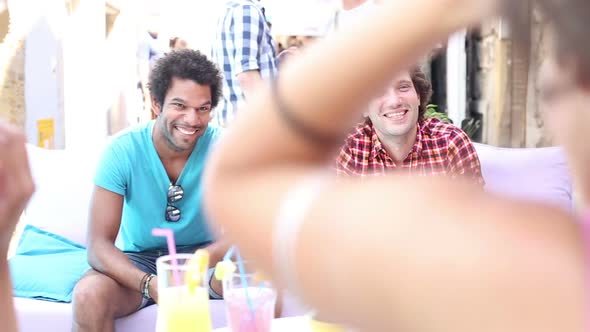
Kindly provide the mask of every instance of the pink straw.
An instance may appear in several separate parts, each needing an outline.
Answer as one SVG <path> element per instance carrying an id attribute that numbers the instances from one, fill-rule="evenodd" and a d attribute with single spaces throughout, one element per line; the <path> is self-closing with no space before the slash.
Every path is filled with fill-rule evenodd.
<path id="1" fill-rule="evenodd" d="M 181 285 L 181 282 L 178 269 L 178 263 L 176 257 L 176 249 L 173 230 L 165 228 L 155 228 L 151 230 L 153 236 L 158 236 L 165 237 L 167 241 L 168 251 L 171 258 L 171 263 L 173 267 L 173 273 L 176 285 Z"/>

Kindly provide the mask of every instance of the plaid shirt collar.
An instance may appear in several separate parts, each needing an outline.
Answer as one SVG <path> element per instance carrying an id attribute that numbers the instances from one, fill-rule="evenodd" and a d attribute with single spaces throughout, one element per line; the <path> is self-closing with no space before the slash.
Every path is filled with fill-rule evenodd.
<path id="1" fill-rule="evenodd" d="M 387 158 L 391 159 L 391 158 L 383 145 L 380 140 L 373 125 L 370 120 L 367 120 L 367 127 L 370 131 L 371 135 L 372 148 L 370 154 L 370 158 L 373 159 L 380 155 Z M 420 156 L 422 152 L 423 148 L 423 137 L 424 135 L 421 121 L 419 121 L 417 127 L 416 139 L 414 145 L 412 149 L 404 161 L 404 163 L 410 161 L 413 154 Z"/>

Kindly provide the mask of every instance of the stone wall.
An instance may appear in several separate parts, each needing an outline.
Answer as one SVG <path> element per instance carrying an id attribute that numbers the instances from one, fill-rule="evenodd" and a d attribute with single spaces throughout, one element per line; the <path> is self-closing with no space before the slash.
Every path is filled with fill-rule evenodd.
<path id="1" fill-rule="evenodd" d="M 481 28 L 481 35 L 480 48 L 481 52 L 480 75 L 480 85 L 482 89 L 482 97 L 479 108 L 484 117 L 483 142 L 491 145 L 507 147 L 540 147 L 552 145 L 552 141 L 546 132 L 543 118 L 539 105 L 538 74 L 546 54 L 546 43 L 545 23 L 538 11 L 534 10 L 530 14 L 531 39 L 529 45 L 517 45 L 513 37 L 513 32 L 505 22 L 497 21 L 486 23 Z"/>
<path id="2" fill-rule="evenodd" d="M 5 37 L 0 43 L 0 117 L 4 118 L 22 128 L 24 128 L 26 107 L 25 103 L 24 86 L 24 68 L 25 46 L 23 35 L 19 33 L 14 24 L 14 15 L 10 16 L 7 15 L 3 17 L 12 17 L 6 22 L 0 22 L 0 24 L 8 24 L 8 32 Z"/>
<path id="3" fill-rule="evenodd" d="M 541 14 L 536 10 L 532 16 L 531 39 L 531 50 L 528 93 L 527 103 L 526 126 L 526 147 L 537 147 L 550 146 L 554 144 L 550 136 L 545 129 L 545 124 L 539 103 L 540 97 L 539 83 L 538 76 L 541 66 L 546 58 L 548 53 L 548 34 L 546 30 L 547 25 Z"/>

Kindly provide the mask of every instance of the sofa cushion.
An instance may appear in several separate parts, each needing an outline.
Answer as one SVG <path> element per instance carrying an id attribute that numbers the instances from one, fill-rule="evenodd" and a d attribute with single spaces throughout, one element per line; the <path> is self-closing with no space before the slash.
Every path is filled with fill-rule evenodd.
<path id="1" fill-rule="evenodd" d="M 90 267 L 87 262 L 86 252 L 85 248 L 62 237 L 39 229 L 27 224 L 21 237 L 16 251 L 16 255 L 9 260 L 14 296 L 61 302 L 70 302 L 75 284 Z"/>
<path id="2" fill-rule="evenodd" d="M 543 202 L 556 205 L 568 210 L 573 210 L 573 194 L 571 177 L 566 162 L 563 150 L 558 147 L 536 148 L 502 148 L 481 144 L 474 144 L 481 162 L 482 173 L 486 183 L 486 190 L 516 198 Z"/>
<path id="3" fill-rule="evenodd" d="M 84 151 L 46 150 L 28 144 L 27 149 L 32 173 L 36 186 L 36 190 L 25 210 L 25 223 L 49 232 L 60 235 L 77 243 L 85 246 L 90 201 L 93 189 L 93 177 L 100 151 Z"/>
<path id="4" fill-rule="evenodd" d="M 72 305 L 69 303 L 61 303 L 51 302 L 22 298 L 15 298 L 14 301 L 19 327 L 19 331 L 24 332 L 51 331 L 67 331 L 71 330 L 72 322 Z M 152 305 L 128 316 L 120 318 L 115 321 L 115 330 L 119 332 L 152 331 L 156 330 L 157 309 L 157 305 Z M 213 329 L 219 328 L 227 326 L 225 308 L 225 304 L 223 300 L 210 300 L 210 312 Z M 281 317 L 287 317 L 300 316 L 308 313 L 303 307 L 298 305 L 290 296 L 286 296 Z"/>
<path id="5" fill-rule="evenodd" d="M 19 328 L 20 332 L 57 331 L 70 331 L 72 326 L 72 304 L 51 302 L 22 298 L 15 298 L 14 301 Z M 151 331 L 156 330 L 157 310 L 157 305 L 153 305 L 142 309 L 136 313 L 120 318 L 115 321 L 115 331 L 122 332 Z M 210 310 L 212 325 L 213 329 L 219 328 L 227 326 L 225 312 L 225 305 L 223 300 L 210 300 Z"/>

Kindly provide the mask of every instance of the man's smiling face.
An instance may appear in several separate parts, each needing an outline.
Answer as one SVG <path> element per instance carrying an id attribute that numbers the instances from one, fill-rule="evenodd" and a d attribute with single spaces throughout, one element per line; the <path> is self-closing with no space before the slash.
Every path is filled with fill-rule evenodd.
<path id="1" fill-rule="evenodd" d="M 158 125 L 162 135 L 169 147 L 175 151 L 181 151 L 192 150 L 198 139 L 206 130 L 211 117 L 212 106 L 211 95 L 211 90 L 209 86 L 201 85 L 191 80 L 174 77 L 171 82 L 170 87 L 165 97 L 163 106 L 155 111 L 159 114 L 156 125 Z"/>
<path id="2" fill-rule="evenodd" d="M 411 78 L 409 71 L 405 71 L 395 77 L 391 84 L 387 86 L 383 94 L 370 102 L 367 114 L 380 137 L 386 136 L 395 137 L 404 136 L 409 134 L 415 135 L 419 114 L 420 100 Z"/>

